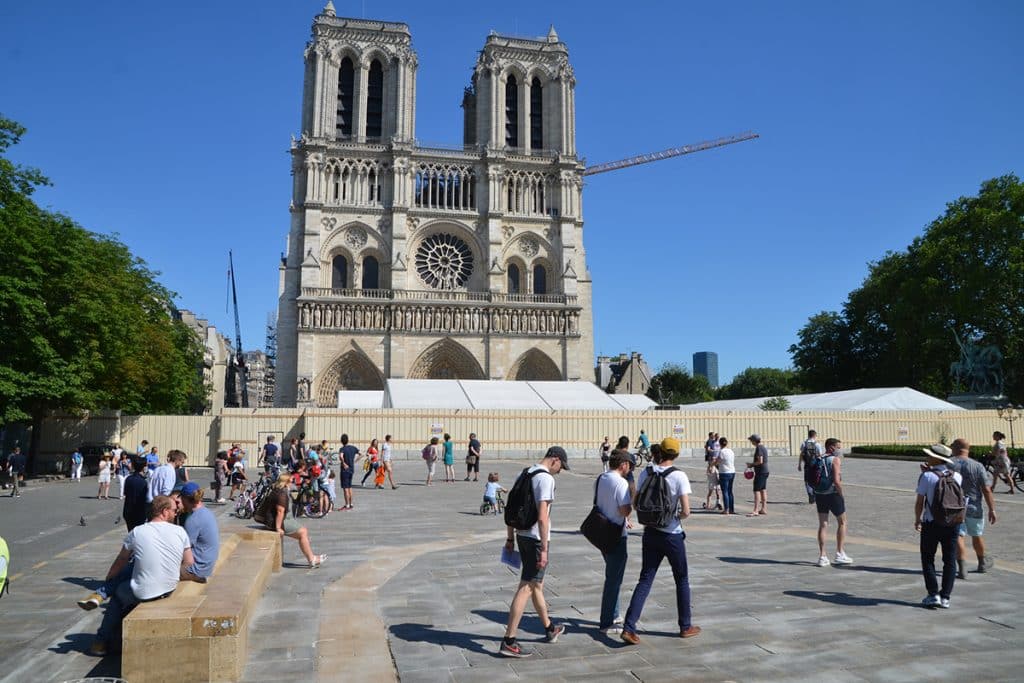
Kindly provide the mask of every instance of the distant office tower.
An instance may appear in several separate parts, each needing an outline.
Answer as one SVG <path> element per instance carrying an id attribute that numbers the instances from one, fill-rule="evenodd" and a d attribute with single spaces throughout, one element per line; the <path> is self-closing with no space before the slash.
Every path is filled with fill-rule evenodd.
<path id="1" fill-rule="evenodd" d="M 713 388 L 719 387 L 718 374 L 718 356 L 716 352 L 706 352 L 698 352 L 693 354 L 693 375 L 705 377 Z"/>

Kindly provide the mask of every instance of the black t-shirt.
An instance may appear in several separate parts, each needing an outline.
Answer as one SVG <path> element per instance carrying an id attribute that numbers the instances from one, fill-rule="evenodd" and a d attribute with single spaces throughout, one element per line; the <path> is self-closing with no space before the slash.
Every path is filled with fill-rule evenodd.
<path id="1" fill-rule="evenodd" d="M 754 470 L 756 474 L 769 474 L 768 461 L 768 452 L 766 447 L 762 444 L 758 444 L 755 448 L 755 462 L 758 455 L 762 457 L 762 465 L 754 465 Z"/>
<path id="2" fill-rule="evenodd" d="M 277 445 L 273 443 L 267 443 L 264 447 L 264 462 L 266 467 L 268 468 L 272 466 L 280 464 L 279 449 Z"/>
<path id="3" fill-rule="evenodd" d="M 146 522 L 146 516 L 148 484 L 145 478 L 140 473 L 134 473 L 125 480 L 124 491 L 124 501 L 122 515 L 129 530 Z"/>
<path id="4" fill-rule="evenodd" d="M 481 445 L 478 439 L 471 439 L 469 442 L 469 447 L 466 455 L 478 455 L 481 450 Z"/>
<path id="5" fill-rule="evenodd" d="M 273 488 L 267 494 L 261 503 L 259 508 L 254 515 L 255 520 L 262 523 L 271 530 L 276 530 L 277 507 L 281 505 L 284 509 L 284 518 L 287 518 L 290 505 L 290 497 L 287 488 Z"/>
<path id="6" fill-rule="evenodd" d="M 349 469 L 353 469 L 355 458 L 360 452 L 358 448 L 351 444 L 348 444 L 341 449 L 340 453 L 342 458 Z"/>

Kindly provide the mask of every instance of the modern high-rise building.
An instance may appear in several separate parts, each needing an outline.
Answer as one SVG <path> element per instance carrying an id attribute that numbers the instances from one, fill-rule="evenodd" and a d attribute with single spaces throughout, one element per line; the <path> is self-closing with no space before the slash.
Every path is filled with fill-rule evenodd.
<path id="1" fill-rule="evenodd" d="M 591 288 L 584 250 L 581 202 L 583 164 L 575 151 L 575 79 L 567 49 L 552 27 L 546 36 L 531 40 L 492 33 L 486 38 L 463 94 L 464 144 L 447 148 L 425 147 L 415 137 L 417 56 L 406 24 L 337 17 L 330 1 L 315 19 L 306 52 L 300 138 L 292 143 L 293 193 L 287 255 L 281 263 L 275 405 L 336 406 L 339 390 L 381 390 L 388 378 L 539 380 L 591 380 L 593 373 Z"/>
<path id="2" fill-rule="evenodd" d="M 712 388 L 717 388 L 719 385 L 718 354 L 715 352 L 704 351 L 694 353 L 692 357 L 693 365 L 693 374 L 696 376 L 702 376 L 707 379 Z"/>

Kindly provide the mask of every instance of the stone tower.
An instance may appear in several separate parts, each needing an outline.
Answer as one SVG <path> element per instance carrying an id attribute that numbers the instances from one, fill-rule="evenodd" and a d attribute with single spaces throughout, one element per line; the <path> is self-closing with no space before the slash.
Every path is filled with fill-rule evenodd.
<path id="1" fill-rule="evenodd" d="M 589 380 L 593 373 L 591 290 L 582 239 L 582 166 L 575 153 L 573 73 L 566 48 L 553 29 L 537 41 L 489 35 L 463 98 L 465 117 L 463 146 L 448 148 L 420 147 L 415 138 L 415 90 L 417 59 L 406 24 L 336 17 L 330 2 L 313 21 L 312 38 L 306 48 L 301 138 L 292 144 L 293 195 L 287 253 L 280 268 L 276 405 L 336 406 L 338 391 L 382 389 L 386 378 L 556 380 Z"/>

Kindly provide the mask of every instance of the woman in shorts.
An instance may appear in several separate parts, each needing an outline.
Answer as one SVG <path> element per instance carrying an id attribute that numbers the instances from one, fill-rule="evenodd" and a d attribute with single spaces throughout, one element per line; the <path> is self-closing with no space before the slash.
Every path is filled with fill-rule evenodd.
<path id="1" fill-rule="evenodd" d="M 292 475 L 285 472 L 280 474 L 277 480 L 273 485 L 271 491 L 267 493 L 254 515 L 255 521 L 264 524 L 269 530 L 274 531 L 283 537 L 287 536 L 297 540 L 300 546 L 300 550 L 306 559 L 310 568 L 318 568 L 326 558 L 326 555 L 315 555 L 312 550 L 307 529 L 299 524 L 293 519 L 288 519 L 288 511 L 291 501 L 289 490 Z"/>
<path id="2" fill-rule="evenodd" d="M 112 465 L 111 455 L 108 453 L 104 453 L 99 463 L 98 478 L 99 485 L 97 499 L 109 499 L 109 490 L 113 466 Z"/>

